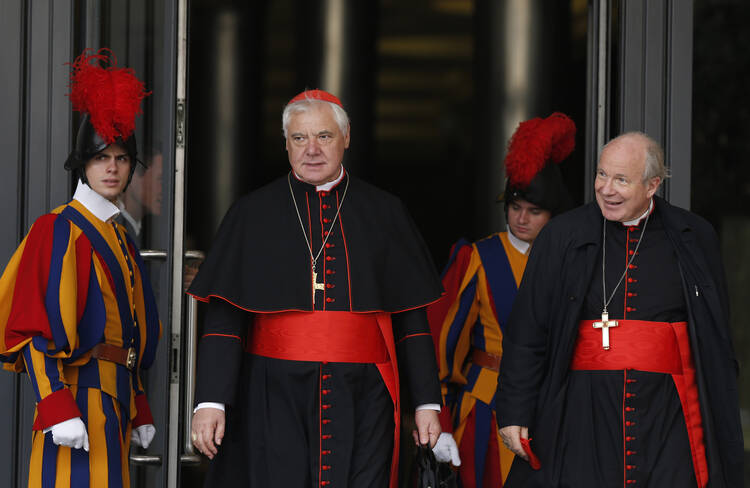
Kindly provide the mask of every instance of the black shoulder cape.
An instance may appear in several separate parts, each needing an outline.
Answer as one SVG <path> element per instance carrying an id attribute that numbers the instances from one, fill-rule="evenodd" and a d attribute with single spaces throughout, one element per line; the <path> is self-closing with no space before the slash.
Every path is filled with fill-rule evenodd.
<path id="1" fill-rule="evenodd" d="M 311 259 L 292 200 L 286 175 L 238 200 L 225 215 L 207 258 L 187 293 L 207 302 L 212 297 L 219 297 L 242 309 L 253 312 L 309 311 L 313 309 L 311 294 Z M 350 180 L 348 193 L 339 213 L 347 245 L 353 312 L 399 312 L 424 306 L 438 299 L 443 291 L 429 252 L 413 221 L 398 198 L 363 181 L 347 175 Z"/>

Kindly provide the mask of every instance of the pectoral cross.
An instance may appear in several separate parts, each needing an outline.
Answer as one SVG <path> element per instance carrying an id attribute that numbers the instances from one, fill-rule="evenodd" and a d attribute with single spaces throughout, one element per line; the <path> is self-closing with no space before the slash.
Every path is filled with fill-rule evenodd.
<path id="1" fill-rule="evenodd" d="M 325 289 L 325 285 L 326 284 L 317 282 L 317 274 L 315 270 L 315 267 L 313 267 L 312 274 L 313 297 L 313 307 L 315 303 L 315 292 L 319 290 L 321 290 L 321 291 Z"/>
<path id="2" fill-rule="evenodd" d="M 608 312 L 603 310 L 601 321 L 595 322 L 593 324 L 593 328 L 602 328 L 602 346 L 604 350 L 610 350 L 609 337 L 609 328 L 618 326 L 618 322 L 614 320 L 610 321 L 608 317 Z"/>

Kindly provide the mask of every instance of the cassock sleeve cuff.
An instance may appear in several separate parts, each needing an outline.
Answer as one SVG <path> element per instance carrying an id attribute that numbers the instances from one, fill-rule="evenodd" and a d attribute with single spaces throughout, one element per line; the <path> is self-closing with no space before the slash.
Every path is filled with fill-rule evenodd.
<path id="1" fill-rule="evenodd" d="M 37 403 L 37 415 L 33 427 L 34 430 L 42 430 L 69 419 L 77 417 L 82 417 L 81 413 L 74 399 L 72 394 L 68 388 L 62 388 L 47 396 Z"/>
<path id="2" fill-rule="evenodd" d="M 136 415 L 132 423 L 132 427 L 135 428 L 143 425 L 154 424 L 152 413 L 145 394 L 139 394 L 135 396 Z"/>
<path id="3" fill-rule="evenodd" d="M 211 402 L 200 402 L 194 409 L 193 413 L 197 412 L 198 410 L 206 408 L 213 408 L 218 409 L 222 411 L 225 411 L 225 404 L 221 403 Z"/>

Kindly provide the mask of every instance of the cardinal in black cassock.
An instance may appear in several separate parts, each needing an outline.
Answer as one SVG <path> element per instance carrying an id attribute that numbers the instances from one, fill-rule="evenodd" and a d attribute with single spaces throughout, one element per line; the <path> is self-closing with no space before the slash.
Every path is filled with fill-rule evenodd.
<path id="1" fill-rule="evenodd" d="M 223 220 L 211 250 L 188 292 L 209 305 L 199 349 L 195 414 L 192 427 L 195 446 L 213 459 L 205 486 L 298 487 L 394 487 L 397 481 L 399 415 L 407 402 L 399 397 L 400 383 L 410 392 L 420 442 L 434 444 L 440 432 L 437 414 L 441 400 L 433 344 L 423 307 L 439 298 L 443 291 L 425 244 L 399 199 L 350 175 L 340 163 L 349 142 L 349 124 L 341 103 L 334 95 L 311 89 L 290 100 L 283 115 L 286 146 L 293 171 L 236 202 Z"/>
<path id="2" fill-rule="evenodd" d="M 743 442 L 738 409 L 737 365 L 730 337 L 726 284 L 716 234 L 708 222 L 653 195 L 665 176 L 662 149 L 642 133 L 627 133 L 611 141 L 602 151 L 595 180 L 596 201 L 555 218 L 544 228 L 535 242 L 503 341 L 504 352 L 498 380 L 497 418 L 503 440 L 517 455 L 507 480 L 507 487 L 742 487 Z M 540 463 L 528 463 L 534 453 Z M 519 441 L 529 438 L 525 449 Z"/>

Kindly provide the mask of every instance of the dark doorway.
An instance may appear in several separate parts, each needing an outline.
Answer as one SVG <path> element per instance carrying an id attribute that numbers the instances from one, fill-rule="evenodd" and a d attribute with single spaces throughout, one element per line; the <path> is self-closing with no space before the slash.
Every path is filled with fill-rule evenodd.
<path id="1" fill-rule="evenodd" d="M 583 202 L 583 152 L 585 103 L 587 2 L 488 2 L 484 0 L 422 0 L 410 2 L 354 2 L 281 0 L 270 2 L 210 1 L 191 1 L 190 21 L 188 194 L 187 231 L 198 248 L 207 248 L 227 206 L 241 194 L 284 174 L 288 167 L 281 130 L 281 112 L 288 99 L 306 87 L 337 91 L 352 119 L 352 144 L 344 163 L 351 172 L 402 197 L 424 235 L 438 267 L 442 267 L 452 243 L 462 236 L 474 240 L 503 227 L 502 207 L 494 202 L 503 189 L 502 161 L 506 140 L 521 120 L 561 110 L 571 116 L 578 126 L 579 149 L 562 168 L 576 201 Z M 522 87 L 510 78 L 519 74 L 528 80 Z M 514 39 L 511 29 L 528 34 Z M 523 3 L 519 8 L 497 5 Z"/>

